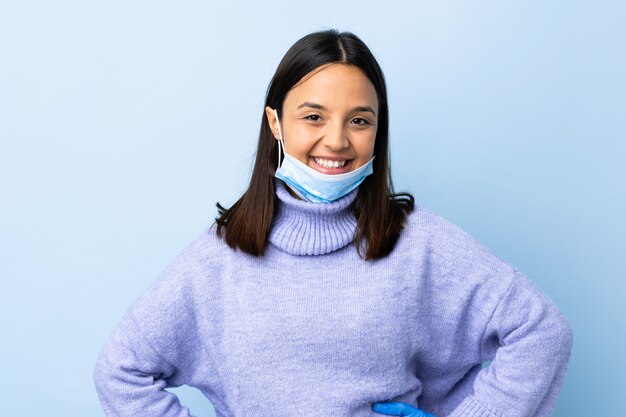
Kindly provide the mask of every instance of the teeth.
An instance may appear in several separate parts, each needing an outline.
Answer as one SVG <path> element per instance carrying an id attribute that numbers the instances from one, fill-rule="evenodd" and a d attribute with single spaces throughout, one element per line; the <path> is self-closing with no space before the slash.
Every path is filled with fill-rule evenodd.
<path id="1" fill-rule="evenodd" d="M 346 164 L 347 160 L 339 161 L 332 161 L 319 158 L 314 158 L 317 163 L 322 166 L 326 168 L 337 168 L 342 167 Z"/>

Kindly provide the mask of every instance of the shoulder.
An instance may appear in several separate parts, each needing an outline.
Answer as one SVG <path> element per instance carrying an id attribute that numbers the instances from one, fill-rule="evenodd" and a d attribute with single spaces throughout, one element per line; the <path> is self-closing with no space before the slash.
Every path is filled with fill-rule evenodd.
<path id="1" fill-rule="evenodd" d="M 203 230 L 192 238 L 172 259 L 165 269 L 165 271 L 192 271 L 198 269 L 202 269 L 219 259 L 226 251 L 231 249 L 216 235 L 215 230 L 216 226 L 213 224 Z"/>
<path id="2" fill-rule="evenodd" d="M 408 214 L 404 230 L 401 238 L 406 250 L 417 251 L 437 263 L 443 269 L 452 273 L 469 274 L 473 271 L 478 271 L 494 273 L 500 276 L 506 275 L 512 277 L 517 268 L 501 257 L 496 254 L 477 238 L 469 233 L 461 227 L 448 219 L 428 208 L 416 205 L 414 210 Z"/>
<path id="3" fill-rule="evenodd" d="M 458 225 L 432 210 L 425 207 L 416 205 L 413 211 L 408 213 L 404 231 L 408 239 L 428 239 L 428 241 L 444 247 L 468 248 L 470 246 L 483 246 L 478 240 Z"/>
<path id="4" fill-rule="evenodd" d="M 153 303 L 158 300 L 165 305 L 177 302 L 189 301 L 200 287 L 205 287 L 208 281 L 212 279 L 214 272 L 227 251 L 232 251 L 215 233 L 215 225 L 206 228 L 200 233 L 195 236 L 180 250 L 170 260 L 160 272 L 141 296 L 139 301 Z"/>

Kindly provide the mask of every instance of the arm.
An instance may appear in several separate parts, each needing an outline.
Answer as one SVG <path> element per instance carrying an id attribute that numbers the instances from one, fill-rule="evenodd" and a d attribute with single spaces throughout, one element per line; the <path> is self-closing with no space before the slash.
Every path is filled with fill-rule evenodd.
<path id="1" fill-rule="evenodd" d="M 93 377 L 97 392 L 106 415 L 118 417 L 143 416 L 160 417 L 190 417 L 189 410 L 181 405 L 176 395 L 164 389 L 184 385 L 194 386 L 193 372 L 206 361 L 199 335 L 194 280 L 198 276 L 196 246 L 192 244 L 167 266 L 150 286 L 128 309 L 102 349 L 95 366 Z"/>
<path id="2" fill-rule="evenodd" d="M 164 417 L 190 417 L 189 410 L 180 404 L 175 394 L 168 392 L 164 388 L 177 385 L 168 382 L 177 372 L 176 367 L 161 357 L 152 347 L 144 337 L 132 314 L 131 309 L 129 309 L 101 351 L 94 370 L 94 381 L 99 398 L 106 415 L 118 417 L 143 416 Z"/>
<path id="3" fill-rule="evenodd" d="M 573 342 L 573 334 L 570 326 L 565 318 L 552 301 L 519 271 L 516 271 L 513 281 L 496 306 L 491 317 L 487 323 L 481 342 L 481 351 L 483 360 L 492 360 L 490 366 L 481 370 L 474 380 L 473 394 L 465 398 L 448 417 L 548 417 L 553 410 L 569 364 Z"/>

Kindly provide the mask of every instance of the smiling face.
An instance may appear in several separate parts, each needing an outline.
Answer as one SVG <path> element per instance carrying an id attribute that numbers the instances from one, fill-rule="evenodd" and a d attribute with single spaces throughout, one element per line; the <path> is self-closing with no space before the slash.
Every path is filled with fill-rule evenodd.
<path id="1" fill-rule="evenodd" d="M 331 64 L 322 66 L 308 74 L 288 92 L 283 103 L 280 124 L 286 152 L 290 155 L 314 169 L 325 174 L 340 174 L 359 168 L 372 158 L 377 129 L 378 111 L 378 100 L 374 86 L 358 67 L 345 64 Z M 279 129 L 273 109 L 268 106 L 265 110 L 271 128 L 275 138 L 279 139 Z"/>

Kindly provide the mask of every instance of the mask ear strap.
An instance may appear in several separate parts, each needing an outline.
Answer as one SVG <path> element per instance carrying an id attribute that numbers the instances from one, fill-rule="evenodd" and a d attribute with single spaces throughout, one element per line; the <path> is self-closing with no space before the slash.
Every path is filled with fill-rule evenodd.
<path id="1" fill-rule="evenodd" d="M 282 133 L 279 119 L 277 110 L 273 108 L 273 110 L 275 114 L 279 132 L 279 137 L 278 154 L 277 169 L 280 167 L 281 163 L 281 154 L 282 148 L 284 145 L 282 137 Z"/>
<path id="2" fill-rule="evenodd" d="M 278 155 L 277 168 L 280 168 L 281 164 L 281 150 L 283 145 L 282 144 L 282 140 L 283 139 L 279 140 L 278 149 Z"/>

